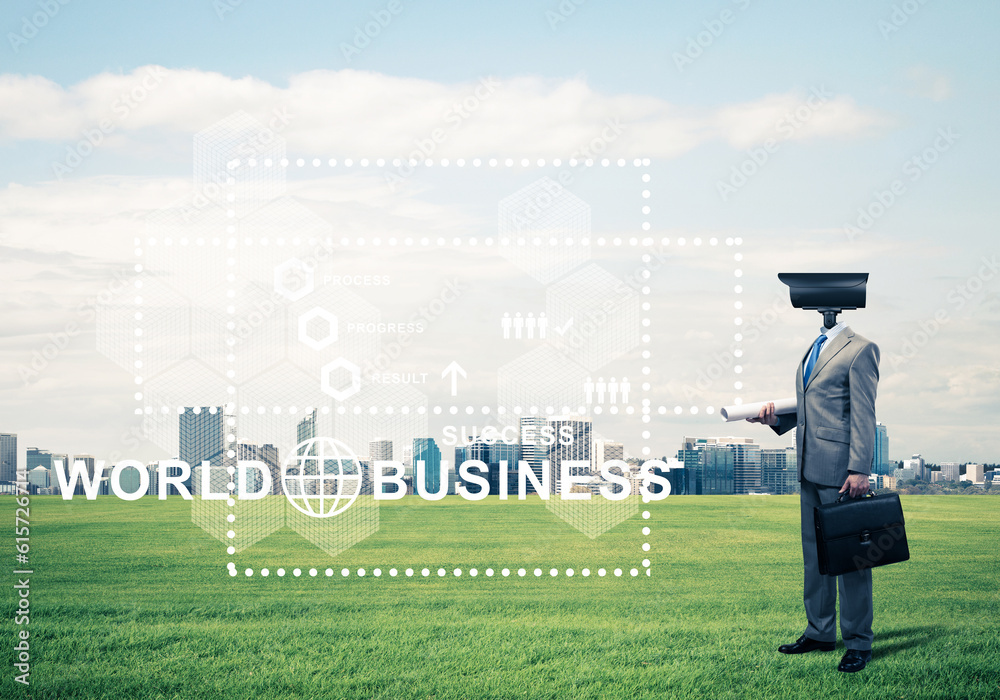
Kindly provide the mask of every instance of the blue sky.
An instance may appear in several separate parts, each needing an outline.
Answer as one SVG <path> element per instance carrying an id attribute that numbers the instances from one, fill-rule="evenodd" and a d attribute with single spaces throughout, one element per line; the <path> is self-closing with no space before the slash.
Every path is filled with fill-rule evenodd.
<path id="1" fill-rule="evenodd" d="M 291 156 L 343 156 L 355 148 L 390 158 L 402 154 L 440 122 L 440 112 L 489 75 L 504 85 L 482 113 L 462 126 L 446 149 L 552 157 L 572 150 L 580 135 L 618 114 L 630 127 L 609 154 L 654 159 L 654 231 L 662 235 L 743 236 L 756 295 L 748 304 L 766 305 L 776 292 L 774 273 L 782 266 L 819 270 L 835 265 L 872 270 L 873 307 L 856 322 L 886 353 L 898 352 L 936 309 L 947 308 L 953 321 L 914 360 L 884 375 L 883 405 L 896 459 L 923 450 L 931 459 L 996 460 L 1000 451 L 992 421 L 1000 386 L 996 358 L 1000 299 L 996 277 L 983 278 L 974 297 L 958 310 L 947 294 L 976 276 L 996 250 L 998 174 L 996 169 L 1000 8 L 995 3 L 891 2 L 813 3 L 775 2 L 427 2 L 223 2 L 121 3 L 52 0 L 59 11 L 23 43 L 9 38 L 41 11 L 39 2 L 8 2 L 0 20 L 0 204 L 0 240 L 10 283 L 3 298 L 12 312 L 0 349 L 6 366 L 17 368 L 85 300 L 107 285 L 108 270 L 128 260 L 120 245 L 146 214 L 171 203 L 190 186 L 193 134 L 240 108 L 260 119 L 283 103 L 299 110 L 285 135 Z M 42 385 L 25 386 L 12 371 L 2 381 L 5 415 L 20 415 L 14 427 L 58 449 L 85 452 L 112 448 L 119 428 L 95 432 L 96 425 L 128 422 L 129 378 L 94 352 L 92 336 L 52 364 Z M 168 78 L 77 168 L 56 182 L 52 167 L 151 66 L 164 66 Z M 778 140 L 765 165 L 731 196 L 720 196 L 720 185 L 775 133 L 775 122 L 819 90 L 831 96 L 803 127 Z M 68 413 L 56 427 L 23 406 L 100 393 L 102 407 L 75 421 Z M 897 180 L 906 191 L 855 240 L 848 242 L 843 229 Z M 392 19 L 349 61 L 342 51 L 374 13 Z M 779 364 L 744 387 L 748 399 L 770 390 L 787 366 Z M 685 419 L 671 434 L 720 432 L 718 427 Z M 936 160 L 914 180 L 906 165 L 929 150 Z M 801 315 L 787 319 L 806 342 L 817 324 Z M 679 68 L 676 60 L 700 37 L 703 51 Z M 973 431 L 967 441 L 954 445 L 955 430 Z M 935 152 L 942 131 L 957 137 Z M 86 439 L 96 443 L 84 449 L 68 444 Z M 44 258 L 77 262 L 44 266 Z"/>

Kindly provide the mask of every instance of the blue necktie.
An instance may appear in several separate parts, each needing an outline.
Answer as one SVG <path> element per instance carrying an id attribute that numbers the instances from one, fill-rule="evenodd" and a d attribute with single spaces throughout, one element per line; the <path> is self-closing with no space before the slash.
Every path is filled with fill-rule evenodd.
<path id="1" fill-rule="evenodd" d="M 803 374 L 803 387 L 807 386 L 810 377 L 819 355 L 821 347 L 827 339 L 826 334 L 821 334 L 814 342 L 811 352 L 805 366 Z"/>

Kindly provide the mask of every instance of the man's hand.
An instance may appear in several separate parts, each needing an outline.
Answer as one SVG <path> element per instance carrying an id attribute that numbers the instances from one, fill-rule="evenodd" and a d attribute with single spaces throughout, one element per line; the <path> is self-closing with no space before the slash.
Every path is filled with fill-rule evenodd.
<path id="1" fill-rule="evenodd" d="M 850 474 L 838 493 L 848 491 L 851 498 L 856 498 L 865 494 L 869 491 L 870 484 L 868 475 L 862 474 Z"/>
<path id="2" fill-rule="evenodd" d="M 753 423 L 759 423 L 771 426 L 774 426 L 778 424 L 778 418 L 775 412 L 775 407 L 774 402 L 768 402 L 761 407 L 758 417 L 747 418 L 746 421 Z"/>

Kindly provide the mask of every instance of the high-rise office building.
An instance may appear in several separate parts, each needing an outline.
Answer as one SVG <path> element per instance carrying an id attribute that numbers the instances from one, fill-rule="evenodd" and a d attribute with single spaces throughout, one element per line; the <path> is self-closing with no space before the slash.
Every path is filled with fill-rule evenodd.
<path id="1" fill-rule="evenodd" d="M 480 471 L 473 470 L 469 471 L 488 479 L 491 494 L 497 494 L 498 475 L 490 463 L 490 445 L 481 438 L 476 438 L 474 442 L 463 447 L 455 447 L 455 471 L 459 470 L 464 461 L 480 461 L 488 467 L 488 473 L 484 474 Z M 479 493 L 482 485 L 469 481 L 465 481 L 459 475 L 458 482 L 467 492 L 474 494 Z"/>
<path id="2" fill-rule="evenodd" d="M 369 460 L 372 470 L 377 468 L 375 463 L 378 461 L 389 461 L 393 460 L 393 444 L 391 440 L 383 438 L 377 438 L 369 442 Z M 390 493 L 394 491 L 395 487 L 389 484 L 382 484 L 383 493 Z"/>
<path id="3" fill-rule="evenodd" d="M 543 462 L 549 459 L 550 445 L 544 444 L 542 429 L 549 424 L 545 417 L 536 415 L 520 416 L 519 423 L 519 438 L 520 458 L 526 461 L 539 484 L 543 484 Z M 526 487 L 526 493 L 536 493 L 536 488 L 527 480 Z"/>
<path id="4" fill-rule="evenodd" d="M 500 473 L 500 462 L 505 461 L 507 465 L 507 494 L 517 494 L 518 484 L 518 471 L 520 456 L 520 445 L 515 443 L 511 444 L 499 439 L 490 446 L 489 457 L 490 473 L 497 473 L 497 482 L 495 486 L 491 480 L 491 493 L 499 493 Z M 526 479 L 526 493 L 528 490 L 528 483 Z"/>
<path id="5" fill-rule="evenodd" d="M 886 426 L 880 422 L 876 422 L 876 429 L 875 442 L 871 470 L 871 474 L 890 474 L 895 466 L 889 462 L 888 453 L 888 438 Z"/>
<path id="6" fill-rule="evenodd" d="M 682 472 L 683 482 L 683 493 L 694 495 L 721 494 L 735 494 L 735 466 L 736 454 L 730 445 L 719 445 L 716 438 L 699 438 L 685 437 L 676 458 L 685 464 L 683 470 L 671 470 Z M 680 493 L 671 481 L 671 493 Z"/>
<path id="7" fill-rule="evenodd" d="M 586 466 L 571 467 L 568 473 L 573 476 L 590 475 L 591 461 L 592 421 L 588 418 L 572 416 L 548 419 L 554 431 L 555 441 L 549 450 L 551 488 L 553 494 L 561 494 L 561 479 L 562 463 L 568 461 L 579 461 L 586 462 Z"/>
<path id="8" fill-rule="evenodd" d="M 414 490 L 416 491 L 417 485 L 416 478 L 418 461 L 422 461 L 425 465 L 423 487 L 427 493 L 436 494 L 441 490 L 441 452 L 433 438 L 413 438 L 412 456 L 414 473 Z"/>
<path id="9" fill-rule="evenodd" d="M 928 476 L 924 460 L 920 454 L 914 454 L 910 460 L 903 460 L 902 468 L 912 470 L 914 476 L 911 478 L 918 480 L 927 480 Z"/>
<path id="10" fill-rule="evenodd" d="M 958 482 L 960 478 L 960 463 L 954 462 L 942 462 L 940 466 L 940 475 L 939 480 L 941 481 Z"/>
<path id="11" fill-rule="evenodd" d="M 29 487 L 33 487 L 32 491 L 36 493 L 40 489 L 49 489 L 51 486 L 51 470 L 43 466 L 36 466 L 28 470 L 28 479 Z"/>
<path id="12" fill-rule="evenodd" d="M 72 457 L 69 464 L 66 469 L 66 475 L 69 476 L 74 465 L 78 462 L 83 462 L 88 479 L 92 483 L 95 478 L 100 478 L 101 475 L 95 475 L 96 463 L 96 458 L 92 455 L 79 454 Z M 74 495 L 85 495 L 86 493 L 83 483 L 83 478 L 76 481 L 74 491 Z"/>
<path id="13" fill-rule="evenodd" d="M 984 484 L 984 468 L 982 464 L 970 463 L 966 465 L 966 479 L 975 484 Z"/>
<path id="14" fill-rule="evenodd" d="M 282 494 L 281 483 L 281 465 L 278 448 L 271 444 L 258 445 L 245 443 L 239 443 L 237 449 L 237 459 L 244 461 L 258 461 L 266 464 L 271 477 L 271 489 L 268 491 L 269 495 L 278 495 Z M 255 469 L 247 470 L 248 489 L 255 492 L 261 488 L 263 479 L 262 475 Z"/>
<path id="15" fill-rule="evenodd" d="M 231 425 L 232 431 L 227 429 L 226 418 L 222 407 L 187 407 L 179 416 L 179 445 L 178 458 L 188 464 L 191 469 L 191 477 L 184 483 L 192 494 L 200 494 L 202 487 L 202 478 L 198 478 L 203 462 L 208 462 L 210 489 L 212 493 L 226 493 L 230 477 L 226 467 L 236 466 L 235 435 L 235 427 Z M 174 495 L 178 492 L 175 487 L 170 486 L 170 495 Z M 235 439 L 229 440 L 230 434 Z"/>
<path id="16" fill-rule="evenodd" d="M 619 460 L 624 461 L 625 457 L 623 443 L 603 440 L 594 440 L 592 455 L 592 470 L 595 474 L 599 473 L 601 468 L 606 461 L 615 460 Z"/>
<path id="17" fill-rule="evenodd" d="M 317 410 L 313 409 L 308 415 L 298 422 L 296 432 L 297 437 L 296 442 L 297 445 L 305 441 L 316 437 L 316 428 Z"/>
<path id="18" fill-rule="evenodd" d="M 158 497 L 159 480 L 160 476 L 159 471 L 159 461 L 155 461 L 147 464 L 146 466 L 149 476 L 149 481 L 146 495 Z"/>
<path id="19" fill-rule="evenodd" d="M 774 449 L 761 449 L 760 453 L 761 467 L 761 487 L 769 492 L 777 495 L 797 493 L 800 487 L 798 479 L 797 464 L 797 454 L 795 448 L 778 448 Z"/>
<path id="20" fill-rule="evenodd" d="M 684 493 L 691 494 L 724 493 L 746 494 L 761 488 L 761 448 L 752 438 L 732 437 L 702 438 L 685 437 L 677 454 L 677 459 L 683 462 Z M 723 456 L 727 451 L 731 458 Z"/>
<path id="21" fill-rule="evenodd" d="M 389 461 L 393 459 L 393 445 L 392 441 L 384 438 L 376 438 L 369 443 L 369 456 L 372 461 L 380 460 L 383 461 Z"/>
<path id="22" fill-rule="evenodd" d="M 17 434 L 7 433 L 0 433 L 0 483 L 9 484 L 14 484 L 17 479 L 17 459 L 18 455 L 17 444 Z"/>
<path id="23" fill-rule="evenodd" d="M 734 453 L 734 494 L 746 494 L 761 488 L 761 482 L 760 445 L 756 444 L 752 438 L 731 437 L 716 438 L 717 444 L 730 446 Z"/>

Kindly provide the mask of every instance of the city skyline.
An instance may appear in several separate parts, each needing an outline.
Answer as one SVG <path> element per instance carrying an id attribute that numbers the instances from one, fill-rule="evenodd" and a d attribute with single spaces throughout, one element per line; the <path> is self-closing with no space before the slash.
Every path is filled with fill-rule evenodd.
<path id="1" fill-rule="evenodd" d="M 998 175 L 987 157 L 999 140 L 990 118 L 999 95 L 989 53 L 953 50 L 954 45 L 990 47 L 994 4 L 977 2 L 961 13 L 927 3 L 904 25 L 885 30 L 891 8 L 873 5 L 847 13 L 836 6 L 750 5 L 706 47 L 691 43 L 716 17 L 701 7 L 642 2 L 626 12 L 590 5 L 553 23 L 539 5 L 519 1 L 497 8 L 451 7 L 435 2 L 404 13 L 358 54 L 340 50 L 370 18 L 367 8 L 292 3 L 282 11 L 237 9 L 222 22 L 212 13 L 182 29 L 170 11 L 147 5 L 124 15 L 101 3 L 72 21 L 62 14 L 8 54 L 0 83 L 0 245 L 7 282 L 0 296 L 8 315 L 0 350 L 7 373 L 0 382 L 4 429 L 63 453 L 85 443 L 93 454 L 131 453 L 150 460 L 166 450 L 142 425 L 130 318 L 105 319 L 107 301 L 127 307 L 142 281 L 148 306 L 143 373 L 167 372 L 160 383 L 221 395 L 172 397 L 162 405 L 222 404 L 231 378 L 245 406 L 290 409 L 273 387 L 318 386 L 317 362 L 349 354 L 289 346 L 285 367 L 260 380 L 275 352 L 260 335 L 244 344 L 231 369 L 206 328 L 225 330 L 228 267 L 207 237 L 170 257 L 192 273 L 180 280 L 137 273 L 136 239 L 166 238 L 182 201 L 225 237 L 226 208 L 195 206 L 212 180 L 207 146 L 234 121 L 254 120 L 266 131 L 251 153 L 285 153 L 284 182 L 267 181 L 280 205 L 255 221 L 240 198 L 237 278 L 240 321 L 266 299 L 269 273 L 245 242 L 269 238 L 272 267 L 284 261 L 275 244 L 302 223 L 303 238 L 333 236 L 336 253 L 301 312 L 349 299 L 384 323 L 406 323 L 414 313 L 426 327 L 386 372 L 427 382 L 379 389 L 380 405 L 456 408 L 498 408 L 497 371 L 510 366 L 548 382 L 554 357 L 517 360 L 546 341 L 502 337 L 503 313 L 545 315 L 548 342 L 582 325 L 577 304 L 594 305 L 584 291 L 651 269 L 648 317 L 640 299 L 624 300 L 650 342 L 606 346 L 614 361 L 582 350 L 571 358 L 582 367 L 545 390 L 583 396 L 587 378 L 628 377 L 631 414 L 604 412 L 605 432 L 663 454 L 681 435 L 715 433 L 719 406 L 793 395 L 794 366 L 821 326 L 817 313 L 789 310 L 779 271 L 869 271 L 868 306 L 841 317 L 883 351 L 876 411 L 897 444 L 935 461 L 995 462 L 1000 383 L 993 349 L 1000 340 L 995 191 Z M 534 262 L 487 250 L 486 239 L 518 227 L 510 208 L 539 182 L 559 182 L 573 199 L 562 224 L 594 239 L 587 261 L 568 251 L 576 286 L 538 279 Z M 337 341 L 373 364 L 398 335 L 352 333 Z M 295 51 L 248 55 L 248 42 L 263 41 L 274 31 L 305 32 Z M 191 290 L 189 324 L 155 303 L 165 288 Z M 140 37 L 149 25 L 163 30 L 142 45 L 105 40 L 109 31 Z M 290 322 L 269 336 L 282 346 L 297 329 Z M 855 61 L 843 61 L 843 36 L 851 36 Z M 597 38 L 618 48 L 599 57 L 592 49 Z M 191 34 L 222 50 L 192 49 Z M 653 410 L 650 426 L 639 423 L 646 398 Z M 769 450 L 786 444 L 766 435 L 756 439 Z M 171 335 L 174 325 L 195 330 L 191 339 Z M 551 305 L 575 311 L 561 320 L 552 315 Z M 455 280 L 469 286 L 447 304 Z M 737 436 L 753 436 L 752 425 L 729 428 Z M 441 377 L 453 361 L 466 373 Z M 445 312 L 419 316 L 435 301 Z"/>

